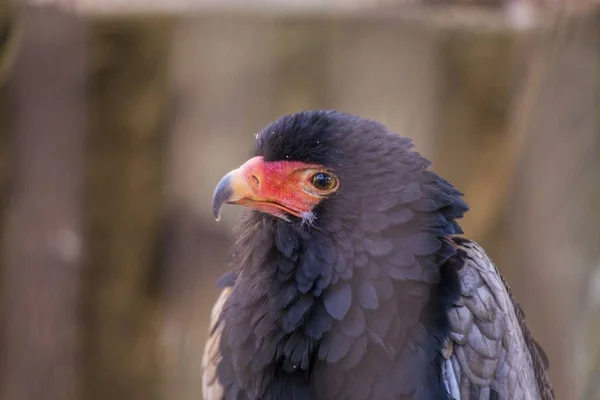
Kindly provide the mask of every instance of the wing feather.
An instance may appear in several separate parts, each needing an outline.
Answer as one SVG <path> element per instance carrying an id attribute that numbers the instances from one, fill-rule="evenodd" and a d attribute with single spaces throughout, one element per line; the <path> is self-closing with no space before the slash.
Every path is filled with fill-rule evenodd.
<path id="1" fill-rule="evenodd" d="M 547 358 L 533 337 L 525 322 L 523 312 L 514 299 L 508 287 L 483 249 L 473 242 L 457 238 L 455 242 L 464 262 L 457 272 L 461 285 L 460 296 L 448 313 L 450 332 L 443 354 L 445 359 L 442 366 L 442 375 L 448 392 L 455 400 L 486 399 L 512 399 L 553 400 L 554 396 L 547 374 Z"/>

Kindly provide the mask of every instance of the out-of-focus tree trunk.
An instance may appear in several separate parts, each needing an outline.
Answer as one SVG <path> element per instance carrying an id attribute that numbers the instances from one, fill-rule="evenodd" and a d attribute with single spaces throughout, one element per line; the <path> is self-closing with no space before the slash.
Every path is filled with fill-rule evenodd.
<path id="1" fill-rule="evenodd" d="M 168 67 L 169 63 L 171 22 L 170 18 L 122 18 L 95 20 L 92 27 L 91 90 L 92 101 L 90 133 L 87 148 L 85 194 L 85 230 L 87 243 L 85 317 L 86 327 L 85 354 L 85 399 L 106 399 L 149 400 L 158 398 L 160 369 L 157 358 L 157 341 L 161 318 L 157 280 L 162 264 L 160 253 L 163 206 L 163 175 L 166 127 L 169 108 Z"/>
<path id="2" fill-rule="evenodd" d="M 79 398 L 80 345 L 79 338 L 81 331 L 80 285 L 81 271 L 80 259 L 82 164 L 83 143 L 86 125 L 87 32 L 85 24 L 75 17 L 50 9 L 26 9 L 23 16 L 23 37 L 6 92 L 6 113 L 10 147 L 10 186 L 4 235 L 5 269 L 1 294 L 5 311 L 3 338 L 1 398 L 6 399 L 29 399 L 74 400 Z"/>
<path id="3" fill-rule="evenodd" d="M 5 218 L 5 214 L 7 171 L 7 157 L 8 155 L 7 146 L 5 98 L 6 81 L 14 63 L 15 56 L 19 41 L 19 18 L 15 10 L 12 0 L 0 0 L 0 226 L 4 226 Z M 5 320 L 4 315 L 5 310 L 2 306 L 4 299 L 0 295 L 0 331 L 2 331 L 3 325 Z M 0 260 L 0 281 L 1 283 L 4 262 Z M 0 236 L 3 235 L 3 229 L 0 229 Z M 2 350 L 0 345 L 0 358 Z"/>
<path id="4" fill-rule="evenodd" d="M 0 83 L 4 83 L 14 63 L 15 56 L 19 41 L 20 36 L 19 34 L 21 25 L 16 0 L 0 0 Z"/>
<path id="5" fill-rule="evenodd" d="M 7 159 L 9 153 L 7 149 L 6 118 L 6 94 L 6 82 L 14 64 L 14 61 L 21 35 L 19 34 L 22 23 L 16 11 L 12 0 L 0 0 L 0 226 L 4 226 L 5 218 L 5 208 L 7 187 Z M 2 307 L 3 298 L 0 295 L 0 325 L 4 323 L 4 307 Z M 4 262 L 0 260 L 0 283 L 2 278 L 1 275 Z M 3 229 L 0 229 L 0 236 L 3 235 Z M 0 346 L 0 358 L 2 350 Z"/>
<path id="6" fill-rule="evenodd" d="M 380 14 L 363 16 L 359 13 L 350 17 L 330 20 L 331 43 L 326 53 L 327 61 L 327 79 L 331 92 L 328 106 L 380 121 L 397 134 L 411 138 L 417 150 L 427 157 L 433 156 L 433 146 L 436 96 L 439 84 L 436 73 L 436 54 L 438 38 L 435 31 L 427 27 L 404 18 L 401 13 L 385 18 Z"/>
<path id="7" fill-rule="evenodd" d="M 510 29 L 490 31 L 455 27 L 441 30 L 437 63 L 439 84 L 436 99 L 434 169 L 447 177 L 462 191 L 473 212 L 468 212 L 461 224 L 467 234 L 481 240 L 498 217 L 502 199 L 507 196 L 514 173 L 515 161 L 522 152 L 522 144 L 509 132 L 511 103 L 515 97 L 514 90 L 520 80 L 517 74 L 517 34 L 511 34 Z"/>
<path id="8" fill-rule="evenodd" d="M 589 289 L 584 298 L 584 305 L 587 306 L 586 312 L 582 315 L 583 322 L 588 324 L 588 329 L 584 332 L 588 337 L 581 340 L 591 349 L 587 353 L 589 373 L 587 375 L 588 380 L 584 394 L 584 399 L 596 400 L 600 400 L 600 341 L 597 340 L 600 336 L 600 259 L 596 265 L 591 265 L 588 278 L 589 285 Z M 594 179 L 592 188 L 594 192 L 593 201 L 593 205 L 594 217 L 597 229 L 597 248 L 600 248 L 600 179 Z M 597 135 L 596 150 L 600 155 L 600 129 L 597 129 Z M 600 121 L 600 102 L 597 97 L 596 104 L 598 121 Z M 600 170 L 600 159 L 597 159 L 595 165 L 596 171 Z M 600 66 L 600 56 L 597 64 Z M 600 68 L 598 68 L 598 74 L 600 77 Z M 600 92 L 600 84 L 598 88 Z"/>
<path id="9" fill-rule="evenodd" d="M 176 106 L 167 176 L 170 235 L 168 251 L 168 267 L 164 277 L 164 324 L 160 340 L 164 364 L 164 376 L 163 399 L 194 400 L 201 399 L 201 357 L 207 334 L 206 322 L 213 302 L 217 295 L 216 279 L 225 271 L 230 232 L 223 225 L 215 222 L 209 211 L 213 185 L 225 169 L 247 158 L 255 139 L 253 135 L 270 115 L 274 99 L 270 97 L 272 67 L 277 66 L 270 53 L 275 39 L 272 35 L 272 21 L 238 17 L 211 16 L 196 16 L 181 23 L 175 32 L 174 75 Z M 227 226 L 235 218 L 230 214 L 225 216 Z"/>

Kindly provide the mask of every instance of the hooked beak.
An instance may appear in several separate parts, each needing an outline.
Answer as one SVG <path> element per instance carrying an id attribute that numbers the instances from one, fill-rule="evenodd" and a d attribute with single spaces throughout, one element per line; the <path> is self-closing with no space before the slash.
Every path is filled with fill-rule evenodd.
<path id="1" fill-rule="evenodd" d="M 220 180 L 215 189 L 213 196 L 213 203 L 212 208 L 214 217 L 218 222 L 220 219 L 220 211 L 224 204 L 234 203 L 245 198 L 250 198 L 254 197 L 255 191 L 248 181 L 244 172 L 241 168 L 238 168 L 229 172 Z"/>

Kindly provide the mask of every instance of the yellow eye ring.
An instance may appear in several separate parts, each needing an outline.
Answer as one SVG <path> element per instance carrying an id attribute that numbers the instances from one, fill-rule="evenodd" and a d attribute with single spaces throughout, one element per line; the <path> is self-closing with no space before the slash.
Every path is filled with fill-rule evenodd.
<path id="1" fill-rule="evenodd" d="M 320 191 L 330 191 L 336 188 L 338 184 L 337 178 L 330 174 L 325 172 L 317 172 L 310 178 L 310 182 L 313 187 Z"/>

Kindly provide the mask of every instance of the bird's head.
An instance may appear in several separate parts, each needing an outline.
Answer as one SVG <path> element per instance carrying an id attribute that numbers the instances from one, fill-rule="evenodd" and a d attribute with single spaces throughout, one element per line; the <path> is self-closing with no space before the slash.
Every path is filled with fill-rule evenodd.
<path id="1" fill-rule="evenodd" d="M 255 156 L 238 168 L 225 175 L 218 184 L 213 199 L 213 208 L 214 216 L 218 221 L 221 207 L 225 203 L 237 204 L 270 214 L 276 217 L 289 221 L 293 218 L 311 219 L 314 214 L 315 207 L 323 201 L 336 193 L 339 188 L 339 179 L 333 171 L 325 165 L 299 161 L 266 161 L 264 156 Z"/>
<path id="2" fill-rule="evenodd" d="M 318 226 L 346 223 L 353 225 L 360 224 L 367 232 L 385 228 L 391 218 L 402 219 L 403 205 L 431 196 L 423 193 L 422 183 L 430 179 L 439 179 L 436 174 L 427 175 L 430 162 L 411 149 L 411 140 L 389 132 L 381 123 L 335 111 L 307 111 L 282 117 L 264 128 L 257 136 L 255 155 L 241 166 L 225 175 L 217 185 L 213 198 L 213 212 L 218 221 L 222 206 L 227 203 L 238 204 L 273 216 L 291 223 L 307 223 Z"/>

